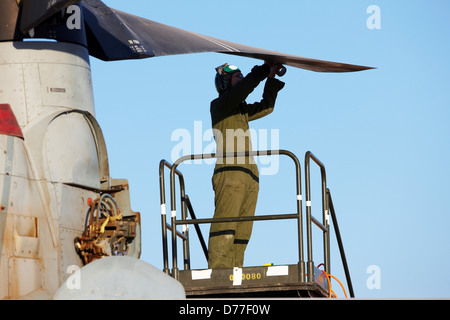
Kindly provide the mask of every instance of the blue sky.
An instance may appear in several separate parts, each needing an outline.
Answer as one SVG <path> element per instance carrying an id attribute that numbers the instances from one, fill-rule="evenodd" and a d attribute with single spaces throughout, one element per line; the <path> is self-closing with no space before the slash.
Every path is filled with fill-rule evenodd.
<path id="1" fill-rule="evenodd" d="M 421 1 L 280 1 L 277 7 L 272 2 L 255 0 L 218 2 L 204 1 L 112 1 L 104 1 L 111 7 L 166 24 L 230 41 L 312 58 L 372 66 L 378 69 L 356 73 L 336 74 L 317 73 L 289 67 L 273 114 L 251 123 L 252 129 L 278 133 L 279 148 L 294 152 L 303 164 L 305 151 L 311 151 L 326 165 L 328 186 L 332 193 L 356 296 L 362 298 L 433 298 L 450 296 L 449 202 L 450 117 L 448 39 L 450 4 L 445 0 Z M 112 177 L 129 179 L 132 209 L 142 214 L 142 259 L 162 269 L 158 164 L 161 159 L 171 160 L 171 153 L 180 141 L 172 141 L 171 136 L 179 130 L 190 133 L 193 145 L 195 124 L 201 124 L 203 133 L 210 128 L 209 103 L 217 96 L 213 80 L 216 66 L 226 62 L 238 65 L 245 73 L 261 61 L 213 53 L 202 53 L 131 61 L 107 62 L 91 59 L 97 118 L 106 138 Z M 255 222 L 252 238 L 247 251 L 245 265 L 292 264 L 298 262 L 295 220 L 274 222 Z M 277 175 L 262 175 L 257 214 L 292 213 L 296 210 L 293 166 L 289 159 L 280 157 Z M 212 217 L 214 207 L 211 180 L 213 165 L 183 164 L 178 168 L 185 174 L 186 188 L 199 218 Z M 321 218 L 319 171 L 312 165 L 312 212 L 315 217 Z M 207 268 L 193 228 L 191 228 L 191 256 L 193 268 Z M 333 232 L 332 241 L 331 273 L 345 284 L 345 279 Z M 371 4 L 380 7 L 381 29 L 369 29 L 365 23 L 371 15 L 365 11 Z M 321 236 L 316 227 L 313 244 L 315 265 L 322 263 Z M 262 85 L 246 101 L 252 102 L 260 99 Z M 373 271 L 377 270 L 378 287 L 370 287 Z M 344 297 L 337 282 L 332 286 L 339 297 Z M 209 227 L 201 226 L 206 237 Z M 203 148 L 211 143 L 203 140 Z"/>

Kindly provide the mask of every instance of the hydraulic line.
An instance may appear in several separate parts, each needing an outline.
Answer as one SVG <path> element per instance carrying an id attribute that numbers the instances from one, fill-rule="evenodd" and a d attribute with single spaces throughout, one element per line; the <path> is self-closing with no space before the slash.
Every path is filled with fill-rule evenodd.
<path id="1" fill-rule="evenodd" d="M 346 299 L 347 298 L 348 298 L 346 291 L 343 285 L 339 279 L 332 275 L 327 273 L 323 270 L 320 271 L 325 274 L 327 278 L 328 282 L 329 292 L 329 298 L 331 298 L 333 294 L 336 298 L 337 296 L 333 290 L 331 288 L 331 282 L 330 278 L 332 278 L 336 280 L 340 285 L 344 293 Z M 320 264 L 316 267 L 318 268 L 321 266 L 323 266 L 323 264 Z"/>

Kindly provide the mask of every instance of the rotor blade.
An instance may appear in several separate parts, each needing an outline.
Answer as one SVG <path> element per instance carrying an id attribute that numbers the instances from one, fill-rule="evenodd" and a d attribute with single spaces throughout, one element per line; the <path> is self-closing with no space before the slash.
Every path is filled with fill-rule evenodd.
<path id="1" fill-rule="evenodd" d="M 363 66 L 315 59 L 273 51 L 253 47 L 222 40 L 199 35 L 221 45 L 222 46 L 227 48 L 227 50 L 215 50 L 215 52 L 240 56 L 254 58 L 299 68 L 317 72 L 332 72 L 336 73 L 341 72 L 351 72 L 375 69 L 372 67 Z"/>
<path id="2" fill-rule="evenodd" d="M 82 4 L 89 51 L 90 55 L 94 56 L 102 60 L 109 61 L 131 59 L 138 59 L 159 56 L 189 53 L 208 52 L 212 52 L 223 48 L 215 43 L 204 39 L 190 32 L 162 24 L 126 13 L 106 6 L 102 1 L 96 0 L 84 0 Z"/>
<path id="3" fill-rule="evenodd" d="M 86 29 L 87 45 L 89 50 L 89 54 L 101 60 L 108 61 L 154 57 L 152 46 L 148 45 L 140 35 L 136 34 L 132 27 L 126 24 L 116 10 L 109 7 L 99 0 L 83 0 L 82 5 L 84 24 Z"/>
<path id="4" fill-rule="evenodd" d="M 154 56 L 159 56 L 205 52 L 215 52 L 248 57 L 280 63 L 291 66 L 318 72 L 351 72 L 372 69 L 368 67 L 308 58 L 252 47 L 214 38 L 169 26 L 110 8 L 107 12 L 99 15 L 99 9 L 88 5 L 88 10 L 95 15 L 96 21 L 86 20 L 99 45 L 103 48 L 103 55 L 98 58 L 105 60 L 110 60 L 144 58 Z M 121 42 L 127 50 L 116 51 L 112 46 L 111 37 L 116 42 Z M 90 0 L 83 3 L 100 3 L 98 0 Z M 109 38 L 105 37 L 106 33 L 110 34 Z M 95 52 L 91 53 L 95 56 Z"/>
<path id="5" fill-rule="evenodd" d="M 87 45 L 90 55 L 106 61 L 133 59 L 139 59 L 158 56 L 206 52 L 215 52 L 236 55 L 264 60 L 318 72 L 349 72 L 373 69 L 369 67 L 329 61 L 314 59 L 252 47 L 215 38 L 173 27 L 123 12 L 109 7 L 99 0 L 22 0 L 21 4 L 22 8 L 21 31 L 25 33 L 59 11 L 78 2 L 82 10 L 82 15 L 86 32 Z"/>
<path id="6" fill-rule="evenodd" d="M 26 33 L 41 23 L 45 20 L 59 11 L 67 7 L 80 1 L 81 0 L 21 0 L 22 10 L 22 15 L 20 24 L 20 28 L 23 33 Z"/>
<path id="7" fill-rule="evenodd" d="M 241 56 L 254 58 L 290 66 L 317 72 L 328 72 L 332 73 L 349 72 L 353 72 L 373 69 L 375 68 L 371 67 L 329 61 L 309 58 L 282 53 L 278 52 L 238 45 L 240 52 L 229 52 L 219 51 L 217 52 Z"/>

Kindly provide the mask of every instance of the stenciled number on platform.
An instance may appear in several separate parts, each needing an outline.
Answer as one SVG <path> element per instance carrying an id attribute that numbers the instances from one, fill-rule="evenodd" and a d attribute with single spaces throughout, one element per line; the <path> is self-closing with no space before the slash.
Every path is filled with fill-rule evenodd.
<path id="1" fill-rule="evenodd" d="M 242 276 L 242 280 L 257 280 L 261 279 L 262 276 L 261 273 L 243 273 Z M 234 277 L 232 273 L 229 278 L 231 282 L 232 281 L 234 280 Z"/>

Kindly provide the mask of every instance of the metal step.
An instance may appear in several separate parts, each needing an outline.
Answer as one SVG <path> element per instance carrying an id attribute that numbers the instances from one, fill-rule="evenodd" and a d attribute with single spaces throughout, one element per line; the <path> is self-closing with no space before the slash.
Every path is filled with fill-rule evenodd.
<path id="1" fill-rule="evenodd" d="M 282 265 L 278 266 L 264 266 L 237 268 L 211 269 L 195 270 L 179 270 L 179 280 L 184 286 L 187 298 L 255 298 L 262 297 L 267 298 L 274 297 L 328 297 L 328 283 L 326 275 L 320 269 L 314 268 L 314 282 L 308 282 L 300 280 L 298 265 Z"/>

